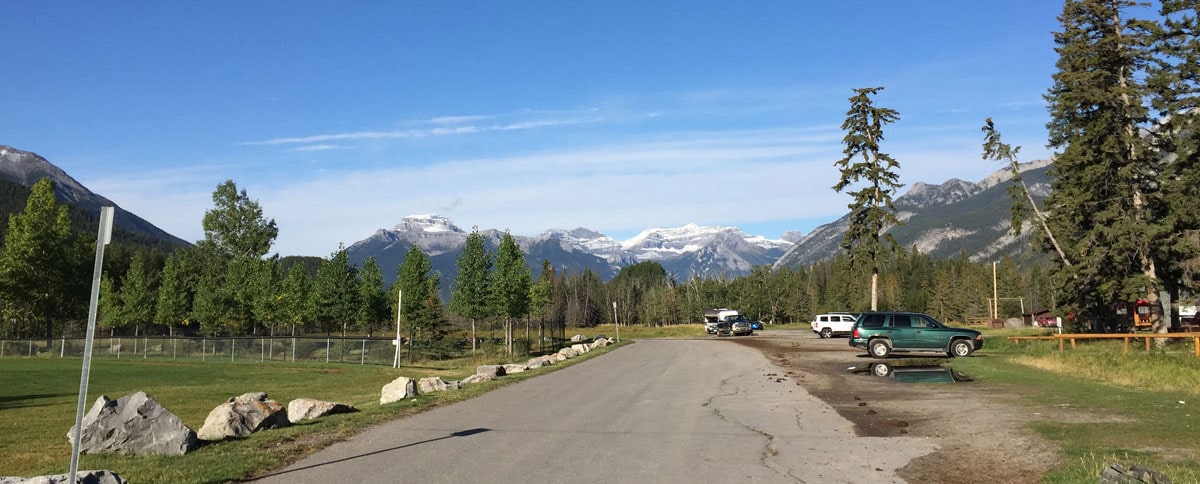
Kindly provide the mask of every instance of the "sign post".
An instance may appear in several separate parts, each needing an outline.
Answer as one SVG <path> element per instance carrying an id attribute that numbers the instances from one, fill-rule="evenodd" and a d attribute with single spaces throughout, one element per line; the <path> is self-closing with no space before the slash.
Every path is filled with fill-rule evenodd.
<path id="1" fill-rule="evenodd" d="M 617 302 L 613 300 L 612 304 L 613 308 L 613 315 L 615 331 L 616 342 L 618 343 L 620 342 L 619 335 L 619 325 L 617 315 Z"/>
<path id="2" fill-rule="evenodd" d="M 401 338 L 401 323 L 402 301 L 402 290 L 398 290 L 397 310 L 396 327 L 396 339 L 392 342 L 396 347 L 394 359 L 394 368 L 399 368 L 400 360 Z"/>
<path id="3" fill-rule="evenodd" d="M 113 207 L 101 207 L 100 220 L 96 246 L 96 251 L 89 307 L 88 323 L 86 334 L 76 418 L 75 422 L 69 478 L 73 482 L 77 482 L 78 463 L 81 445 L 83 416 L 86 404 L 91 360 L 96 323 L 99 292 L 105 246 L 111 242 L 111 231 L 114 212 Z"/>

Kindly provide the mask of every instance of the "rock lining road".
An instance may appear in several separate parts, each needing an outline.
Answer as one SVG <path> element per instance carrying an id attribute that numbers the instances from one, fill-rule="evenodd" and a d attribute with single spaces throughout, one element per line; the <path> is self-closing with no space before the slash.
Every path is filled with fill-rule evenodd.
<path id="1" fill-rule="evenodd" d="M 895 473 L 914 459 L 938 451 L 938 445 L 928 438 L 911 436 L 857 437 L 854 424 L 808 392 L 758 350 L 720 337 L 688 340 L 643 340 L 588 361 L 492 391 L 478 397 L 382 424 L 263 477 L 259 482 L 474 482 L 507 483 L 560 482 L 773 482 L 905 482 Z"/>

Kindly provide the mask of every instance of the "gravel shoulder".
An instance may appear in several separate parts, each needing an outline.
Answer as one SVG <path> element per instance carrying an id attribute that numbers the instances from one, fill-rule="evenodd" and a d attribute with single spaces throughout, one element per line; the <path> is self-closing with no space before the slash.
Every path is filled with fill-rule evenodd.
<path id="1" fill-rule="evenodd" d="M 733 342 L 757 349 L 787 375 L 779 384 L 797 384 L 830 406 L 853 424 L 855 434 L 864 437 L 919 437 L 935 444 L 938 450 L 913 460 L 898 472 L 898 476 L 910 482 L 968 483 L 984 481 L 1012 483 L 1036 482 L 1058 462 L 1058 447 L 1029 430 L 1030 408 L 1020 403 L 1016 389 L 975 381 L 955 384 L 907 383 L 848 371 L 848 367 L 862 367 L 874 362 L 863 351 L 850 348 L 845 338 L 822 339 L 807 331 L 768 331 L 750 337 L 730 338 Z"/>

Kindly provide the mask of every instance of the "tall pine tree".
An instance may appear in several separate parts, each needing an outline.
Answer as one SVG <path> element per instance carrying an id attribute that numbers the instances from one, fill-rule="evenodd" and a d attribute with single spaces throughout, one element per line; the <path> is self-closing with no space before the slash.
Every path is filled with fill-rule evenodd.
<path id="1" fill-rule="evenodd" d="M 880 150 L 880 144 L 883 139 L 883 127 L 899 119 L 899 113 L 892 109 L 875 106 L 871 98 L 884 88 L 854 88 L 855 95 L 849 98 L 851 106 L 842 127 L 846 133 L 843 139 L 845 157 L 834 163 L 841 170 L 841 179 L 832 189 L 839 192 L 858 183 L 864 184 L 857 190 L 848 193 L 854 198 L 850 204 L 849 225 L 841 245 L 849 254 L 852 267 L 867 267 L 871 270 L 870 307 L 872 311 L 878 310 L 878 279 L 880 267 L 887 255 L 897 246 L 891 235 L 883 232 L 888 226 L 899 224 L 893 203 L 893 194 L 901 185 L 898 181 L 899 162 Z"/>
<path id="2" fill-rule="evenodd" d="M 1050 228 L 1059 238 L 1071 266 L 1061 266 L 1059 281 L 1070 305 L 1098 320 L 1115 320 L 1114 308 L 1141 299 L 1157 306 L 1159 299 L 1158 267 L 1154 258 L 1155 247 L 1169 235 L 1171 228 L 1155 215 L 1163 207 L 1158 175 L 1162 171 L 1157 157 L 1149 154 L 1147 138 L 1139 132 L 1148 121 L 1148 112 L 1142 102 L 1148 91 L 1139 79 L 1139 70 L 1146 62 L 1147 24 L 1123 18 L 1124 11 L 1137 4 L 1128 0 L 1067 0 L 1059 18 L 1064 30 L 1055 33 L 1058 72 L 1053 75 L 1054 84 L 1046 95 L 1051 115 L 1049 144 L 1060 151 L 1050 173 L 1053 179 L 1053 192 L 1047 200 Z M 1165 332 L 1168 327 L 1154 314 L 1153 329 Z"/>

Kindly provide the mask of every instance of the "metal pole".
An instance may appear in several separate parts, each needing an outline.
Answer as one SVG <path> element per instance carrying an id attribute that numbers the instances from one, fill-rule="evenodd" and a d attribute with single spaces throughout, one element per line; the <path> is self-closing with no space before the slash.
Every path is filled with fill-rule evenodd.
<path id="1" fill-rule="evenodd" d="M 327 346 L 326 357 L 325 362 L 328 363 L 329 361 L 329 355 L 331 351 L 330 340 L 328 336 L 327 338 Z"/>
<path id="2" fill-rule="evenodd" d="M 616 340 L 618 343 L 620 342 L 619 337 L 619 325 L 617 315 L 617 304 L 614 300 L 612 303 L 613 307 L 613 313 L 614 325 L 616 333 Z"/>
<path id="3" fill-rule="evenodd" d="M 366 364 L 365 363 L 366 345 L 366 341 L 364 338 L 362 341 L 362 350 L 360 354 L 360 365 Z"/>
<path id="4" fill-rule="evenodd" d="M 81 444 L 84 410 L 86 405 L 93 343 L 96 323 L 99 292 L 103 263 L 104 249 L 111 239 L 111 229 L 113 214 L 113 207 L 102 207 L 101 211 L 89 306 L 88 324 L 86 333 L 79 393 L 75 423 L 69 477 L 72 482 L 76 481 Z"/>
<path id="5" fill-rule="evenodd" d="M 396 326 L 396 338 L 394 342 L 396 347 L 395 352 L 393 368 L 399 368 L 400 360 L 401 329 L 402 296 L 402 291 L 398 289 L 397 311 Z"/>

